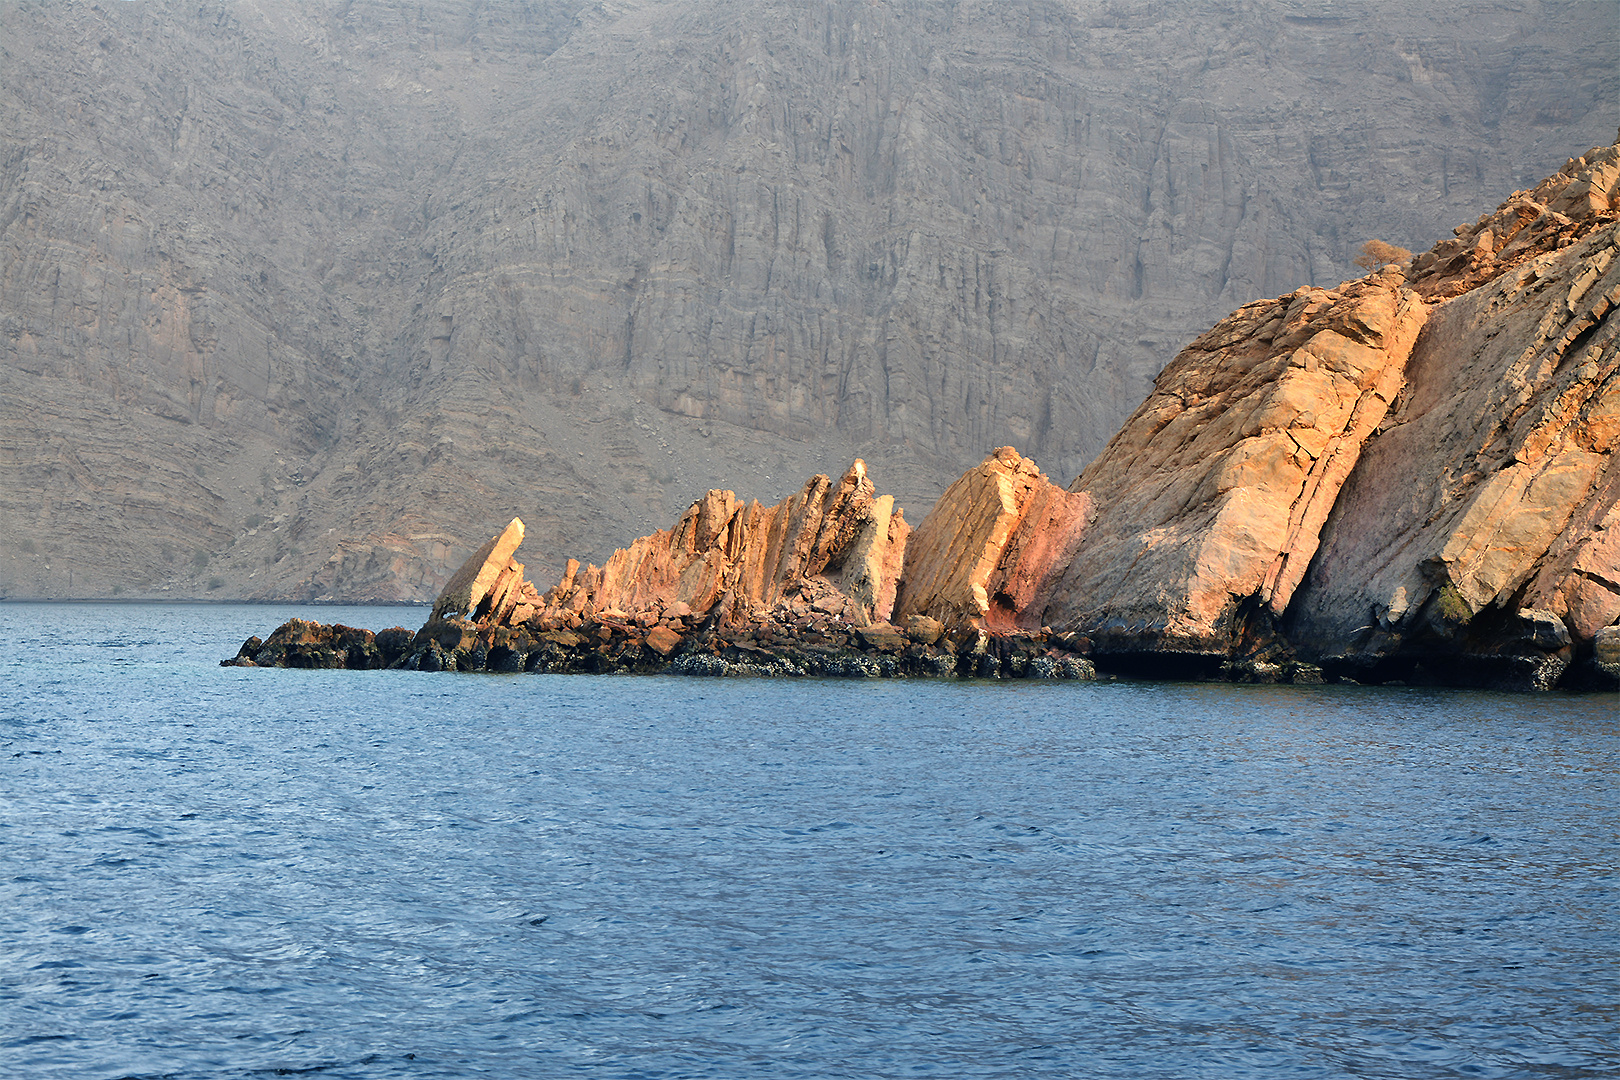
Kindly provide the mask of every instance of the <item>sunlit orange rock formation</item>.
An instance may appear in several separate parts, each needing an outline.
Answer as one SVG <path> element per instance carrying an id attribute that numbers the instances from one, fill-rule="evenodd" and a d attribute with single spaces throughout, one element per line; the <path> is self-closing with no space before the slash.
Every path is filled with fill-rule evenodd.
<path id="1" fill-rule="evenodd" d="M 1092 513 L 1089 495 L 1069 493 L 1057 486 L 1012 447 L 1002 447 L 950 486 L 909 542 L 898 609 L 901 616 L 929 616 L 950 627 L 970 626 L 1000 632 L 1037 630 L 1053 580 L 1074 555 Z"/>
<path id="2" fill-rule="evenodd" d="M 632 667 L 657 663 L 691 647 L 691 634 L 702 632 L 705 648 L 761 649 L 759 638 L 803 639 L 813 645 L 864 646 L 898 652 L 908 640 L 889 620 L 910 527 L 890 496 L 878 496 L 860 459 L 835 483 L 823 474 L 812 478 L 799 493 L 770 508 L 740 501 L 733 492 L 714 490 L 693 504 L 672 529 L 657 531 L 614 553 L 601 568 L 570 561 L 560 583 L 542 595 L 526 580 L 514 554 L 523 537 L 523 523 L 517 519 L 466 562 L 441 595 L 406 661 L 416 667 L 491 667 L 533 667 L 547 649 L 550 663 L 567 670 L 598 663 Z"/>
<path id="3" fill-rule="evenodd" d="M 796 496 L 768 509 L 712 490 L 673 527 L 638 540 L 597 568 L 571 562 L 559 585 L 541 595 L 513 559 L 523 528 L 516 519 L 454 576 L 404 662 L 415 667 L 535 668 L 537 655 L 567 671 L 677 664 L 703 671 L 722 652 L 786 672 L 1080 674 L 1075 651 L 1123 671 L 1148 675 L 1417 681 L 1524 688 L 1620 685 L 1620 323 L 1620 145 L 1593 151 L 1428 252 L 1332 289 L 1310 288 L 1244 306 L 1184 349 L 1161 373 L 1151 395 L 1066 491 L 1010 446 L 998 449 L 949 487 L 914 534 L 857 461 L 837 484 L 818 475 Z M 780 650 L 784 642 L 883 656 L 877 664 Z"/>
<path id="4" fill-rule="evenodd" d="M 1100 642 L 1160 649 L 1225 652 L 1235 643 L 1248 608 L 1284 611 L 1316 548 L 1319 532 L 1360 451 L 1401 387 L 1403 368 L 1426 315 L 1426 306 L 1393 272 L 1345 284 L 1334 290 L 1304 289 L 1280 299 L 1247 305 L 1184 350 L 1162 373 L 1151 395 L 1071 488 L 1088 496 L 1098 511 L 1085 539 L 1043 600 L 1042 622 L 1082 630 Z"/>
<path id="5" fill-rule="evenodd" d="M 571 563 L 561 582 L 545 596 L 539 624 L 547 629 L 597 616 L 642 619 L 680 605 L 699 613 L 717 612 L 723 624 L 742 627 L 778 612 L 808 608 L 834 592 L 842 596 L 835 608 L 825 611 L 858 626 L 887 621 L 893 605 L 897 578 L 909 528 L 890 496 L 878 496 L 861 460 L 857 460 L 835 485 L 825 474 L 813 477 L 799 493 L 772 507 L 740 502 L 732 491 L 711 491 L 692 505 L 673 529 L 655 532 L 614 553 L 602 568 Z"/>

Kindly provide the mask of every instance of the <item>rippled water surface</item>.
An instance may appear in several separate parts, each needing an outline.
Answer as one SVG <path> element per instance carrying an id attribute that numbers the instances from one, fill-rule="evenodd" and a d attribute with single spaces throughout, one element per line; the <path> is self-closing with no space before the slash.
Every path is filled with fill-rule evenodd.
<path id="1" fill-rule="evenodd" d="M 1620 1072 L 1620 831 L 1617 698 L 1508 696 L 1395 688 L 724 680 L 219 669 L 217 660 L 294 613 L 370 626 L 418 625 L 423 610 L 0 604 L 0 1077 L 340 1077 L 1611 1077 Z"/>

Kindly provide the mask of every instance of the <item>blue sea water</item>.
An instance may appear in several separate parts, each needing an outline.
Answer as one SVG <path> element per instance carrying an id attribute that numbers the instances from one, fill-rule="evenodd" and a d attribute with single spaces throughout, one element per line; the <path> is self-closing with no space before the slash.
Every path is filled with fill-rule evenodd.
<path id="1" fill-rule="evenodd" d="M 419 624 L 424 610 L 0 603 L 0 1077 L 436 1077 L 1612 1077 L 1620 1073 L 1620 704 L 1614 696 L 1514 696 L 1398 688 L 1038 683 L 792 681 L 220 669 L 216 661 L 293 614 L 374 627 Z"/>

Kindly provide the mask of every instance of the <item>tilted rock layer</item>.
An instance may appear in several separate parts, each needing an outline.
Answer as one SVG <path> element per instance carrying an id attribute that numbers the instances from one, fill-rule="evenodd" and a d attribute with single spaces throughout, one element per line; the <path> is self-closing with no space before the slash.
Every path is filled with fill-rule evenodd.
<path id="1" fill-rule="evenodd" d="M 1014 601 L 1004 622 L 1083 634 L 1098 654 L 1138 660 L 1138 670 L 1206 671 L 1235 659 L 1275 670 L 1277 660 L 1303 656 L 1347 675 L 1545 688 L 1579 660 L 1588 675 L 1605 663 L 1596 644 L 1620 619 L 1620 470 L 1613 465 L 1620 436 L 1620 330 L 1610 316 L 1620 299 L 1620 146 L 1595 150 L 1425 255 L 1331 290 L 1310 289 L 1245 306 L 1188 347 L 1161 375 L 1151 396 L 1072 486 L 1090 519 L 1050 530 L 1067 559 Z M 985 617 L 991 608 L 967 578 L 1012 553 L 1013 498 L 986 478 L 1020 464 L 1005 450 L 960 480 L 922 524 L 902 583 L 902 607 L 942 575 L 957 574 L 956 606 L 932 608 L 947 617 Z"/>
<path id="2" fill-rule="evenodd" d="M 852 673 L 837 663 L 771 651 L 778 638 L 820 645 L 835 633 L 841 646 L 884 655 L 877 674 L 1055 674 L 1080 651 L 1124 671 L 1169 676 L 1423 681 L 1533 689 L 1620 684 L 1620 317 L 1620 145 L 1594 150 L 1429 253 L 1328 290 L 1311 288 L 1246 305 L 1188 346 L 1160 376 L 1152 394 L 1066 492 L 1010 446 L 999 449 L 949 487 L 913 535 L 856 462 L 837 484 L 818 475 L 797 495 L 770 509 L 713 490 L 669 530 L 650 535 L 539 594 L 512 558 L 524 530 L 516 520 L 455 574 L 401 665 L 422 668 L 601 670 L 606 666 L 716 671 L 748 651 L 770 659 L 738 661 L 774 673 Z"/>
<path id="3" fill-rule="evenodd" d="M 600 569 L 591 566 L 582 571 L 572 562 L 561 583 L 546 595 L 540 625 L 549 627 L 595 615 L 637 618 L 678 605 L 703 614 L 718 609 L 723 624 L 748 626 L 793 603 L 833 589 L 848 599 L 835 611 L 857 626 L 886 621 L 893 606 L 895 587 L 909 528 L 891 496 L 878 496 L 859 459 L 836 485 L 823 475 L 814 476 L 799 493 L 773 507 L 741 503 L 731 491 L 713 490 L 690 508 L 673 530 L 656 532 L 615 553 Z"/>
<path id="4" fill-rule="evenodd" d="M 1048 595 L 1053 577 L 1069 563 L 1091 517 L 1091 500 L 1086 494 L 1071 494 L 1058 487 L 1012 447 L 1003 447 L 955 482 L 940 499 L 909 545 L 899 611 L 902 617 L 926 616 L 951 627 L 967 625 L 1003 632 L 1040 628 L 1032 619 L 1043 610 L 1037 599 Z"/>
<path id="5" fill-rule="evenodd" d="M 1073 483 L 1072 490 L 1085 493 L 1099 510 L 1082 546 L 1041 602 L 1043 622 L 1082 629 L 1101 642 L 1197 651 L 1226 651 L 1239 631 L 1239 610 L 1250 600 L 1278 613 L 1285 608 L 1315 549 L 1319 531 L 1361 449 L 1401 387 L 1403 367 L 1427 312 L 1423 302 L 1393 273 L 1352 282 L 1332 290 L 1305 289 L 1280 299 L 1249 304 L 1184 350 L 1159 378 L 1155 390 L 1098 458 Z"/>
<path id="6" fill-rule="evenodd" d="M 691 653 L 695 631 L 713 654 L 715 637 L 760 649 L 759 638 L 837 639 L 836 645 L 903 648 L 909 639 L 889 621 L 910 528 L 890 495 L 879 496 L 860 459 L 836 482 L 816 475 L 795 495 L 772 507 L 740 502 L 732 491 L 713 490 L 692 505 L 672 529 L 655 532 L 614 553 L 600 568 L 570 560 L 559 584 L 542 595 L 523 576 L 523 566 L 512 557 L 525 529 L 516 519 L 463 566 L 445 588 L 403 664 L 418 668 L 487 667 L 492 649 L 499 665 L 585 667 L 606 662 L 633 667 Z"/>
<path id="7" fill-rule="evenodd" d="M 1523 643 L 1538 646 L 1533 680 L 1555 681 L 1573 655 L 1588 652 L 1600 631 L 1620 620 L 1620 351 L 1620 232 L 1615 195 L 1620 175 L 1620 147 L 1595 154 L 1588 172 L 1602 184 L 1575 183 L 1581 201 L 1562 200 L 1574 222 L 1552 222 L 1566 245 L 1520 261 L 1488 283 L 1437 307 L 1408 364 L 1406 388 L 1334 509 L 1323 546 L 1289 622 L 1289 637 L 1300 646 L 1368 670 L 1392 658 L 1435 665 L 1461 655 L 1486 668 Z"/>

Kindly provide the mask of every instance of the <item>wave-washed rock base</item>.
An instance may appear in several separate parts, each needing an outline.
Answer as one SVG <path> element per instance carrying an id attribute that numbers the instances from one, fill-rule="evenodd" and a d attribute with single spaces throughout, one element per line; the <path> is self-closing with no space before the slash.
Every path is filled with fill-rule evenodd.
<path id="1" fill-rule="evenodd" d="M 711 627 L 688 628 L 672 648 L 661 648 L 668 637 L 650 636 L 646 628 L 624 623 L 590 623 L 579 629 L 479 633 L 419 637 L 401 626 L 379 632 L 293 619 L 264 639 L 249 637 L 235 658 L 221 661 L 221 666 L 519 673 L 661 673 L 696 676 L 893 678 L 898 677 L 962 677 L 1094 680 L 1097 676 L 1092 662 L 1057 640 L 977 634 L 958 641 L 934 639 L 925 623 L 908 634 L 888 625 L 782 639 L 766 632 L 755 635 L 725 634 Z"/>

